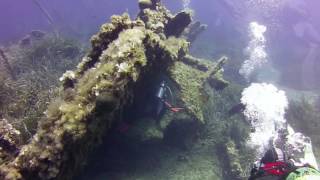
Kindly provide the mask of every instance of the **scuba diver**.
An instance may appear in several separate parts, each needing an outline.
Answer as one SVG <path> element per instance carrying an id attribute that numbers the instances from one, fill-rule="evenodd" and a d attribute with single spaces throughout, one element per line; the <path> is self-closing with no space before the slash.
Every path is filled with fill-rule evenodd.
<path id="1" fill-rule="evenodd" d="M 176 112 L 175 113 L 179 112 L 184 109 L 183 108 L 175 107 L 171 104 L 173 101 L 173 94 L 170 87 L 169 87 L 165 81 L 163 81 L 161 82 L 156 94 L 156 104 L 155 115 L 158 119 L 164 113 L 166 109 L 168 109 L 172 112 Z M 170 98 L 170 103 L 168 100 L 169 96 Z"/>
<path id="2" fill-rule="evenodd" d="M 286 155 L 286 154 L 283 150 L 273 147 L 266 152 L 259 162 L 256 162 L 250 173 L 250 176 L 248 180 L 263 180 L 261 179 L 276 180 L 320 180 L 320 172 L 315 168 L 309 164 L 295 165 L 295 161 Z"/>

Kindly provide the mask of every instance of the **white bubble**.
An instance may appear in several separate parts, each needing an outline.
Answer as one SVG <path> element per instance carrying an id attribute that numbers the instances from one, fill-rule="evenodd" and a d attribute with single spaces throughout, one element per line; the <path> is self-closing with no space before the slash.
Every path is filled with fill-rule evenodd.
<path id="1" fill-rule="evenodd" d="M 183 4 L 183 8 L 185 9 L 189 9 L 190 7 L 191 0 L 182 0 Z"/>
<path id="2" fill-rule="evenodd" d="M 249 35 L 250 41 L 248 45 L 245 50 L 245 55 L 249 58 L 244 61 L 244 62 L 240 70 L 239 71 L 240 74 L 248 80 L 253 72 L 258 68 L 260 67 L 268 61 L 267 56 L 268 58 L 268 55 L 265 50 L 266 46 L 266 40 L 264 34 L 267 30 L 267 26 L 261 25 L 256 22 L 251 22 L 249 25 Z"/>
<path id="3" fill-rule="evenodd" d="M 284 119 L 285 111 L 288 106 L 288 101 L 284 91 L 279 90 L 273 85 L 264 83 L 260 84 L 256 83 L 252 83 L 250 87 L 246 88 L 242 93 L 241 101 L 246 107 L 244 114 L 246 118 L 251 124 L 255 131 L 250 136 L 249 144 L 254 147 L 258 147 L 258 152 L 262 153 L 268 148 L 270 140 L 277 136 L 277 130 L 285 127 L 286 120 Z"/>
<path id="4" fill-rule="evenodd" d="M 318 168 L 314 154 L 312 150 L 312 146 L 311 139 L 303 134 L 295 131 L 293 129 L 287 122 L 285 118 L 285 114 L 288 107 L 288 100 L 284 91 L 278 89 L 274 85 L 265 83 L 253 83 L 242 92 L 241 103 L 245 105 L 244 115 L 251 125 L 254 130 L 250 135 L 250 138 L 247 143 L 250 147 L 257 149 L 257 159 L 261 158 L 266 151 L 272 146 L 282 149 L 288 157 L 292 157 L 292 159 L 297 166 L 308 163 L 312 165 L 316 168 Z"/>

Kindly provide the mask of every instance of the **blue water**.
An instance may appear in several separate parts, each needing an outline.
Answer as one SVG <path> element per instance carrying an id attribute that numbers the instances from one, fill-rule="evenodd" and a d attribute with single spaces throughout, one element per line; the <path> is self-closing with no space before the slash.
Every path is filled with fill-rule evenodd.
<path id="1" fill-rule="evenodd" d="M 264 82 L 271 83 L 281 89 L 285 90 L 289 100 L 296 99 L 304 96 L 319 104 L 320 76 L 320 0 L 191 0 L 189 4 L 183 4 L 183 0 L 164 0 L 163 3 L 173 12 L 177 12 L 185 6 L 193 10 L 194 14 L 194 19 L 208 25 L 208 29 L 198 37 L 191 48 L 191 54 L 208 59 L 216 59 L 224 55 L 228 56 L 230 60 L 224 71 L 225 78 L 232 82 L 248 85 L 252 82 Z M 133 20 L 139 10 L 136 0 L 36 0 L 45 8 L 53 22 L 49 22 L 45 15 L 36 4 L 34 0 L 0 0 L 0 47 L 16 43 L 32 30 L 40 30 L 48 32 L 57 31 L 64 36 L 75 39 L 87 46 L 91 36 L 97 32 L 101 24 L 108 22 L 110 15 L 128 12 Z M 190 154 L 190 159 L 186 158 L 188 153 L 184 150 L 178 149 L 168 149 L 164 144 L 139 144 L 139 148 L 135 149 L 136 144 L 129 139 L 116 137 L 113 133 L 114 139 L 108 138 L 105 143 L 96 153 L 100 158 L 91 158 L 88 166 L 82 175 L 82 179 L 100 178 L 113 179 L 130 179 L 130 172 L 135 179 L 161 176 L 162 171 L 168 173 L 159 179 L 170 178 L 171 169 L 167 167 L 172 161 L 172 156 L 179 161 L 180 171 L 189 168 L 185 167 L 197 157 Z M 261 45 L 266 54 L 265 61 L 260 67 L 255 67 L 251 75 L 246 80 L 238 73 L 244 61 L 250 58 L 251 53 L 246 52 L 253 39 L 250 35 L 250 25 L 253 21 L 267 28 L 263 35 L 265 40 Z M 208 150 L 201 149 L 202 154 L 210 154 Z M 116 141 L 112 148 L 108 148 L 108 143 L 112 143 Z M 112 156 L 116 156 L 111 163 L 109 161 Z M 141 151 L 141 146 L 145 146 L 145 150 Z M 120 176 L 123 172 L 126 176 Z M 210 163 L 210 167 L 215 166 Z"/>

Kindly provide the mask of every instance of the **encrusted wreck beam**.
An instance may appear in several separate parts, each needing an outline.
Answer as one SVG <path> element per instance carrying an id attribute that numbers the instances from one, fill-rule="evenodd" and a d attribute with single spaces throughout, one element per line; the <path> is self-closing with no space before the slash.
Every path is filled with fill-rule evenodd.
<path id="1" fill-rule="evenodd" d="M 207 60 L 198 58 L 196 58 L 188 54 L 189 55 L 187 55 L 181 60 L 186 64 L 192 66 L 202 71 L 208 71 L 209 69 L 209 64 L 204 62 L 207 62 Z"/>
<path id="2" fill-rule="evenodd" d="M 209 75 L 207 79 L 208 83 L 215 89 L 217 90 L 221 90 L 225 88 L 229 83 L 223 79 L 222 75 L 223 65 L 227 62 L 228 58 L 223 56 L 224 57 L 222 57 L 214 63 L 211 62 L 205 59 L 197 58 L 192 56 L 188 54 L 189 55 L 184 56 L 184 57 L 182 60 L 184 63 L 201 71 L 205 72 L 209 72 Z"/>
<path id="3" fill-rule="evenodd" d="M 217 90 L 222 90 L 228 86 L 229 84 L 229 82 L 223 79 L 223 65 L 227 62 L 228 58 L 223 56 L 223 57 L 220 58 L 215 65 L 214 69 L 212 70 L 208 79 L 207 80 L 211 87 L 212 87 Z"/>

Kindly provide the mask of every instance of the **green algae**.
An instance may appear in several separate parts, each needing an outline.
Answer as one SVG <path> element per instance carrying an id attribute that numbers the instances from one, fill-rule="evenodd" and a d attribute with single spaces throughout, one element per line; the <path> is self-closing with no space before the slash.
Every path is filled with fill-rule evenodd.
<path id="1" fill-rule="evenodd" d="M 203 114 L 202 111 L 203 103 L 205 100 L 205 96 L 204 91 L 202 91 L 203 86 L 202 82 L 203 83 L 209 74 L 202 72 L 195 69 L 193 69 L 181 62 L 176 62 L 171 68 L 171 77 L 180 85 L 181 99 L 184 103 L 185 101 L 185 107 L 192 113 L 190 114 L 194 114 L 196 118 L 203 122 L 204 120 Z"/>
<path id="2" fill-rule="evenodd" d="M 26 142 L 36 131 L 38 122 L 43 118 L 43 113 L 46 109 L 51 99 L 59 93 L 55 88 L 58 84 L 58 77 L 65 71 L 74 67 L 78 61 L 78 56 L 82 55 L 82 47 L 75 41 L 67 39 L 52 37 L 51 35 L 47 35 L 34 41 L 33 41 L 26 47 L 20 45 L 14 44 L 5 49 L 8 56 L 13 70 L 16 74 L 17 79 L 13 80 L 9 78 L 4 74 L 0 74 L 2 78 L 0 90 L 1 94 L 0 113 L 21 132 L 22 137 Z"/>
<path id="3" fill-rule="evenodd" d="M 225 87 L 227 86 L 227 82 L 222 79 L 221 75 L 216 75 L 220 73 L 221 66 L 225 63 L 225 58 L 220 59 L 217 64 L 215 64 L 206 60 L 201 60 L 194 58 L 190 56 L 185 56 L 188 58 L 184 58 L 184 61 L 175 62 L 175 63 L 170 69 L 170 73 L 171 77 L 176 83 L 179 87 L 180 93 L 180 98 L 185 104 L 186 109 L 199 120 L 204 123 L 203 110 L 206 102 L 208 98 L 208 94 L 204 89 L 206 83 L 212 81 L 212 78 L 216 78 L 216 81 L 226 83 Z M 186 61 L 186 63 L 183 62 Z"/>
<path id="4" fill-rule="evenodd" d="M 243 172 L 241 163 L 239 159 L 240 156 L 239 151 L 236 147 L 235 143 L 231 140 L 230 140 L 226 143 L 225 147 L 229 163 L 230 168 L 232 175 L 236 177 L 238 176 Z"/>

